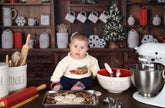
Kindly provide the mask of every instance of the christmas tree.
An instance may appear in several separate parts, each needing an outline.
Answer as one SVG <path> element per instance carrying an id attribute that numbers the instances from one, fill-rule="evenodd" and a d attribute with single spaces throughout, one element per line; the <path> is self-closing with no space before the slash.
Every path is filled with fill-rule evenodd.
<path id="1" fill-rule="evenodd" d="M 121 22 L 122 18 L 122 15 L 121 15 L 119 10 L 116 5 L 115 2 L 112 2 L 112 4 L 109 8 L 108 12 L 108 16 L 107 23 L 103 26 L 103 30 L 102 35 L 103 33 L 103 39 L 104 37 L 105 41 L 110 42 L 110 41 L 117 42 L 124 41 L 126 37 L 126 35 L 124 29 L 124 28 L 121 23 L 123 22 Z"/>

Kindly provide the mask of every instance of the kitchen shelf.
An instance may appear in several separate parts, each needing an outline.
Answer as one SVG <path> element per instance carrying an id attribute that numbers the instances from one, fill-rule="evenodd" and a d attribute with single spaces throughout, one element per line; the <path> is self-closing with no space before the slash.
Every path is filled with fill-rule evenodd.
<path id="1" fill-rule="evenodd" d="M 126 4 L 131 5 L 150 5 L 154 6 L 159 5 L 165 5 L 165 3 L 155 3 L 151 2 L 145 3 L 131 3 L 129 2 Z"/>
<path id="2" fill-rule="evenodd" d="M 0 26 L 0 28 L 9 28 L 18 29 L 22 28 L 20 29 L 24 28 L 28 28 L 30 29 L 35 28 L 39 28 L 37 29 L 42 28 L 51 28 L 51 26 Z"/>
<path id="3" fill-rule="evenodd" d="M 144 26 L 140 25 L 131 25 L 133 26 L 128 25 L 128 27 L 138 28 L 139 27 L 144 27 L 145 28 L 150 27 L 148 28 L 153 27 L 160 28 L 165 27 L 165 25 L 162 24 L 158 26 L 152 25 L 148 25 Z"/>
<path id="4" fill-rule="evenodd" d="M 50 3 L 0 3 L 1 6 L 50 6 Z"/>

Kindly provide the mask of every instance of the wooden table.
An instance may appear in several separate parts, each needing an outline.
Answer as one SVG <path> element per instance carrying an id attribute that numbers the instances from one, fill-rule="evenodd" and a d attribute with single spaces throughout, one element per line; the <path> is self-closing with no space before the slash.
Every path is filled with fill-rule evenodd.
<path id="1" fill-rule="evenodd" d="M 159 107 L 148 105 L 141 103 L 137 101 L 132 98 L 133 93 L 137 90 L 136 89 L 133 85 L 127 90 L 121 93 L 115 94 L 116 93 L 111 93 L 102 88 L 99 84 L 97 80 L 95 80 L 94 83 L 93 88 L 92 86 L 91 90 L 95 90 L 103 92 L 102 93 L 102 94 L 99 98 L 99 103 L 98 108 L 108 108 L 106 104 L 103 103 L 103 99 L 105 99 L 107 97 L 118 98 L 121 103 L 122 101 L 122 108 L 159 108 Z M 44 90 L 38 92 L 40 96 L 36 99 L 20 107 L 21 108 L 44 108 L 43 104 L 42 106 L 42 101 L 45 94 L 49 90 L 50 82 L 48 81 L 28 81 L 28 86 L 37 86 L 44 83 L 47 84 L 47 88 Z M 65 107 L 67 108 L 67 104 Z"/>

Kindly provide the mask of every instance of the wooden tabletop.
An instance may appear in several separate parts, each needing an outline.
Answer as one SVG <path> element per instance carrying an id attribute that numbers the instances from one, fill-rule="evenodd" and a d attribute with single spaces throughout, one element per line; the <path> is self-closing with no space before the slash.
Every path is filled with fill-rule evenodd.
<path id="1" fill-rule="evenodd" d="M 102 92 L 102 94 L 103 95 L 99 96 L 99 103 L 98 108 L 108 108 L 108 105 L 107 104 L 103 102 L 103 98 L 104 99 L 108 97 L 111 97 L 117 99 L 119 99 L 120 102 L 122 102 L 122 108 L 160 108 L 155 106 L 149 105 L 147 105 L 139 102 L 132 98 L 133 93 L 136 92 L 136 88 L 132 85 L 129 89 L 121 93 L 111 93 L 104 89 L 100 86 L 97 80 L 95 80 L 94 83 L 93 88 L 92 86 L 91 90 L 96 90 Z M 31 86 L 36 86 L 40 85 L 44 83 L 47 84 L 47 88 L 44 90 L 38 92 L 39 94 L 39 98 L 36 99 L 18 108 L 44 108 L 44 105 L 42 103 L 45 93 L 51 89 L 49 89 L 50 83 L 49 81 L 28 81 L 28 87 Z M 68 106 L 66 105 L 65 107 L 67 108 Z"/>

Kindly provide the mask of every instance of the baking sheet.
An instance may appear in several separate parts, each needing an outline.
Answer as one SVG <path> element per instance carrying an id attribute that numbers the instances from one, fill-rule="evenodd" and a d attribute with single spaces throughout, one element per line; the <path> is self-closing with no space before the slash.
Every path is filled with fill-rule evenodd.
<path id="1" fill-rule="evenodd" d="M 42 105 L 43 103 L 44 107 L 52 107 L 57 108 L 72 107 L 78 107 L 76 108 L 84 107 L 89 108 L 93 107 L 97 108 L 98 106 L 99 101 L 97 96 L 95 94 L 95 90 L 87 90 L 75 91 L 65 90 L 62 90 L 58 91 L 47 91 L 43 99 Z M 47 104 L 46 101 L 48 95 L 54 93 L 54 94 L 58 93 L 62 93 L 63 92 L 69 92 L 74 94 L 78 92 L 89 93 L 91 93 L 93 98 L 94 98 L 94 103 L 92 104 Z"/>

